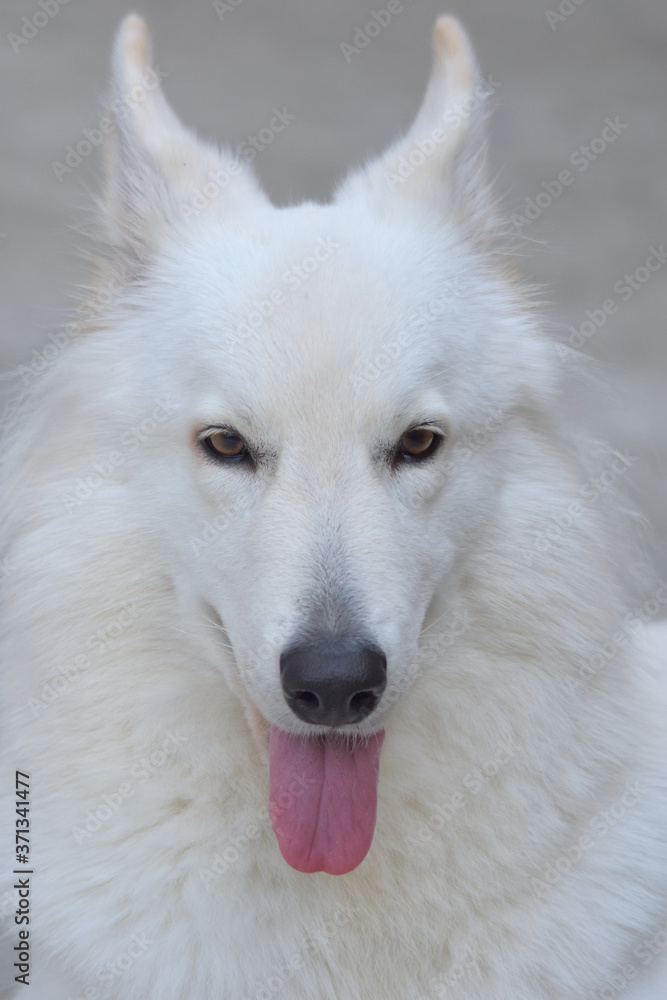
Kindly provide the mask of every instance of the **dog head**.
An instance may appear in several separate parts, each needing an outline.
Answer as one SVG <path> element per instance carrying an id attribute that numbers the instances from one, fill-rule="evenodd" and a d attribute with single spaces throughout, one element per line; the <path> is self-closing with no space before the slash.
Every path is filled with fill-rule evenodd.
<path id="1" fill-rule="evenodd" d="M 475 447 L 482 438 L 507 439 L 515 414 L 528 407 L 537 370 L 548 392 L 543 347 L 521 315 L 490 251 L 495 222 L 484 172 L 483 108 L 491 86 L 480 79 L 466 34 L 453 18 L 439 19 L 434 34 L 434 66 L 422 107 L 408 135 L 341 185 L 331 204 L 276 208 L 269 203 L 244 165 L 200 142 L 174 117 L 159 87 L 144 23 L 134 15 L 122 25 L 116 49 L 113 102 L 116 125 L 109 138 L 104 209 L 112 262 L 122 281 L 116 350 L 131 351 L 140 367 L 146 398 L 170 397 L 170 419 L 153 441 L 149 493 L 171 531 L 161 542 L 187 570 L 188 592 L 182 598 L 225 632 L 219 651 L 221 669 L 249 712 L 270 734 L 272 800 L 297 778 L 311 783 L 297 814 L 274 824 L 285 858 L 302 871 L 348 872 L 363 859 L 372 838 L 379 751 L 392 704 L 408 690 L 417 668 L 419 637 L 427 621 L 441 614 L 468 555 L 493 520 L 503 485 L 502 449 Z"/>

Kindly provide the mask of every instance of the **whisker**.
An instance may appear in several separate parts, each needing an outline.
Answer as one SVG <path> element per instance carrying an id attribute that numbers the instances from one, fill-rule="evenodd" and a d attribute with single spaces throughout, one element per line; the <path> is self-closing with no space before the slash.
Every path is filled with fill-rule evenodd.
<path id="1" fill-rule="evenodd" d="M 453 610 L 451 607 L 446 609 L 443 613 L 430 624 L 420 631 L 419 637 L 423 636 L 423 635 L 443 618 Z"/>

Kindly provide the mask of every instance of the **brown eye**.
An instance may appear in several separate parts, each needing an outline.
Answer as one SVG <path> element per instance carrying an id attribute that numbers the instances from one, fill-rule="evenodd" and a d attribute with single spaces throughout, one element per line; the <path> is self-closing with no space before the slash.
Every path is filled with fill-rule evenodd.
<path id="1" fill-rule="evenodd" d="M 211 455 L 220 459 L 232 461 L 239 461 L 247 456 L 248 452 L 247 446 L 241 437 L 232 431 L 222 430 L 214 430 L 201 439 L 203 445 Z"/>
<path id="2" fill-rule="evenodd" d="M 433 454 L 441 443 L 442 437 L 434 431 L 427 428 L 413 428 L 405 433 L 400 440 L 397 451 L 398 457 L 406 459 L 424 459 Z"/>

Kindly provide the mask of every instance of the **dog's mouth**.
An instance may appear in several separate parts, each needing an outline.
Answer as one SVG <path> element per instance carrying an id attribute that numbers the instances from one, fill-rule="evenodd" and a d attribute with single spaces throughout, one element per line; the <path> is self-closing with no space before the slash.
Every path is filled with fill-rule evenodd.
<path id="1" fill-rule="evenodd" d="M 304 873 L 323 872 L 334 875 L 347 874 L 359 866 L 369 852 L 375 829 L 380 755 L 385 735 L 384 730 L 356 735 L 331 729 L 323 734 L 320 726 L 315 736 L 298 736 L 270 723 L 250 699 L 236 658 L 236 674 L 234 688 L 243 705 L 249 725 L 259 746 L 265 749 L 268 732 L 269 754 L 269 816 L 283 859 L 293 868 Z M 221 618 L 212 606 L 207 605 L 207 620 L 216 622 L 230 645 L 229 637 Z"/>
<path id="2" fill-rule="evenodd" d="M 338 734 L 300 738 L 271 725 L 270 738 L 270 774 L 269 813 L 282 856 L 296 870 L 307 873 L 322 872 L 337 875 L 349 873 L 364 860 L 370 848 L 375 827 L 380 753 L 384 737 L 383 730 L 369 736 L 347 738 Z"/>

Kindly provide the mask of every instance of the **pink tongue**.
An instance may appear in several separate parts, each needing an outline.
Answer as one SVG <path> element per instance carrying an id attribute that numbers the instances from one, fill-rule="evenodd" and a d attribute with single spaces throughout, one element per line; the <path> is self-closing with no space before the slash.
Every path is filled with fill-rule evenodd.
<path id="1" fill-rule="evenodd" d="M 344 740 L 338 737 L 297 738 L 272 726 L 270 734 L 270 776 L 269 813 L 282 855 L 293 868 L 308 873 L 323 871 L 332 874 L 346 874 L 362 863 L 370 847 L 375 826 L 380 752 L 384 737 L 384 730 L 366 739 Z"/>

